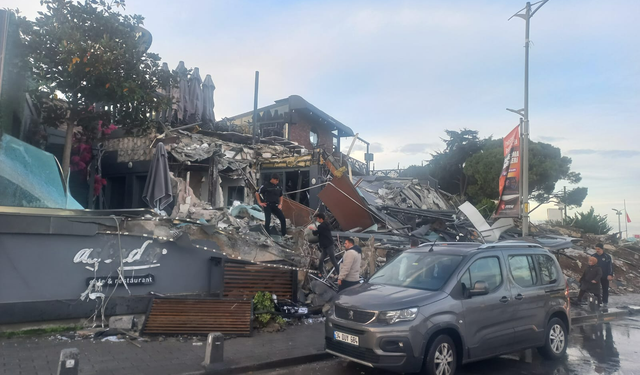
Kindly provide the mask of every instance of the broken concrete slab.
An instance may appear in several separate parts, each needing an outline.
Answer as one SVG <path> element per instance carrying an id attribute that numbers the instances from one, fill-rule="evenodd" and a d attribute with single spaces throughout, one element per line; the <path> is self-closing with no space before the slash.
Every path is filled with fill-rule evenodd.
<path id="1" fill-rule="evenodd" d="M 123 316 L 113 316 L 109 318 L 109 329 L 116 329 L 129 330 L 133 329 L 134 325 L 135 317 L 134 315 L 127 315 Z"/>

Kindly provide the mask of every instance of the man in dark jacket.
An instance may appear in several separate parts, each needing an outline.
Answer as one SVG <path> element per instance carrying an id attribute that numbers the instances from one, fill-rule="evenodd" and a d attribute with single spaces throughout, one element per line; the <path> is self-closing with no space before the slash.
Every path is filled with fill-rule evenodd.
<path id="1" fill-rule="evenodd" d="M 597 259 L 597 264 L 602 270 L 602 276 L 601 280 L 602 290 L 602 299 L 603 307 L 607 308 L 609 293 L 609 282 L 613 280 L 613 275 L 614 277 L 612 258 L 608 253 L 604 253 L 604 246 L 601 242 L 596 245 L 596 253 L 591 255 Z"/>
<path id="2" fill-rule="evenodd" d="M 287 235 L 286 226 L 286 219 L 282 211 L 283 195 L 282 189 L 279 185 L 279 174 L 272 174 L 270 181 L 261 186 L 256 195 L 256 199 L 258 203 L 263 209 L 265 216 L 265 228 L 268 234 L 270 231 L 271 215 L 274 214 L 279 220 L 281 224 L 281 233 L 283 237 Z"/>
<path id="3" fill-rule="evenodd" d="M 580 291 L 578 297 L 578 302 L 582 302 L 582 299 L 585 293 L 591 293 L 595 295 L 599 306 L 601 303 L 600 291 L 602 275 L 602 269 L 597 265 L 598 261 L 595 257 L 589 257 L 589 265 L 584 272 L 580 281 Z"/>
<path id="4" fill-rule="evenodd" d="M 335 250 L 333 237 L 331 233 L 331 228 L 326 221 L 326 216 L 322 213 L 317 213 L 314 217 L 320 224 L 315 231 L 314 229 L 312 234 L 319 237 L 319 244 L 321 251 L 321 256 L 319 260 L 318 270 L 321 276 L 324 272 L 324 262 L 327 256 L 330 258 L 331 262 L 334 266 L 337 274 L 339 274 L 339 265 L 335 256 Z"/>

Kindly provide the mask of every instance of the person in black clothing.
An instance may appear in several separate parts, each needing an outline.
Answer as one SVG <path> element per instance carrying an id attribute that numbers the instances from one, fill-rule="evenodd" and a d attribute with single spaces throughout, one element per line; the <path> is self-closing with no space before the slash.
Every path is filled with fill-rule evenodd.
<path id="1" fill-rule="evenodd" d="M 591 256 L 597 258 L 597 264 L 602 270 L 602 276 L 601 280 L 602 290 L 602 299 L 603 307 L 607 308 L 609 293 L 609 282 L 613 280 L 613 275 L 614 277 L 612 258 L 609 254 L 604 253 L 604 247 L 602 243 L 598 243 L 596 246 L 596 253 Z"/>
<path id="2" fill-rule="evenodd" d="M 600 291 L 602 275 L 602 269 L 597 266 L 598 260 L 594 257 L 589 257 L 589 265 L 584 272 L 580 281 L 580 291 L 577 298 L 578 302 L 582 302 L 582 298 L 584 297 L 585 293 L 592 293 L 596 297 L 598 305 L 600 305 L 601 301 Z"/>
<path id="3" fill-rule="evenodd" d="M 339 274 L 339 265 L 335 256 L 335 252 L 334 241 L 331 232 L 331 228 L 326 221 L 326 216 L 322 213 L 318 213 L 313 216 L 320 224 L 315 231 L 314 229 L 312 234 L 319 237 L 319 244 L 321 251 L 321 256 L 319 260 L 318 270 L 321 276 L 324 272 L 324 261 L 328 255 L 335 268 L 337 274 Z"/>
<path id="4" fill-rule="evenodd" d="M 279 220 L 281 224 L 281 233 L 283 237 L 287 235 L 286 226 L 286 219 L 282 211 L 283 195 L 282 188 L 278 185 L 279 181 L 279 174 L 272 174 L 270 181 L 261 186 L 256 194 L 256 198 L 259 205 L 263 208 L 265 216 L 265 228 L 268 234 L 270 231 L 271 215 L 274 214 Z"/>

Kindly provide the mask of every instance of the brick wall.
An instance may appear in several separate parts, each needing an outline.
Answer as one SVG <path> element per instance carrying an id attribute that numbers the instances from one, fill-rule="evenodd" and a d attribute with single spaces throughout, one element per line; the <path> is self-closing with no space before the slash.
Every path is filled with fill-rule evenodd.
<path id="1" fill-rule="evenodd" d="M 289 125 L 289 138 L 290 140 L 299 144 L 310 150 L 314 149 L 310 141 L 310 132 L 313 127 L 318 134 L 318 146 L 323 148 L 326 152 L 331 153 L 333 152 L 333 135 L 329 129 L 322 125 L 311 125 L 307 119 L 297 117 L 295 120 L 296 122 Z"/>

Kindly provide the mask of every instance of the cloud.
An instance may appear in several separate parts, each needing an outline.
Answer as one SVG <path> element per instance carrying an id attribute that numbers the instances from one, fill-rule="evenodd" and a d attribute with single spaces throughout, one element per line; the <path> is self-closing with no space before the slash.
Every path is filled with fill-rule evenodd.
<path id="1" fill-rule="evenodd" d="M 636 150 L 606 150 L 584 149 L 577 149 L 573 150 L 569 150 L 567 153 L 570 155 L 596 155 L 604 157 L 613 158 L 627 158 L 631 157 L 640 156 L 640 151 Z"/>
<path id="2" fill-rule="evenodd" d="M 396 152 L 413 155 L 418 154 L 427 154 L 438 146 L 432 143 L 413 143 L 411 144 L 407 144 L 396 149 Z"/>
<path id="3" fill-rule="evenodd" d="M 377 142 L 373 142 L 370 146 L 370 152 L 373 153 L 380 153 L 384 152 L 384 147 L 381 143 Z"/>
<path id="4" fill-rule="evenodd" d="M 367 146 L 361 143 L 357 142 L 353 145 L 352 151 L 365 151 Z M 351 143 L 350 142 L 346 142 L 342 144 L 342 149 L 346 150 L 347 152 L 350 147 L 351 147 Z"/>

